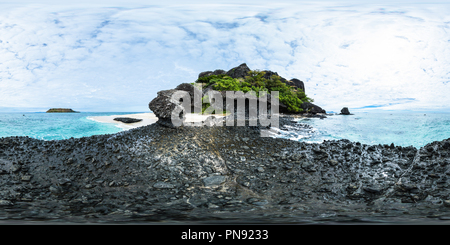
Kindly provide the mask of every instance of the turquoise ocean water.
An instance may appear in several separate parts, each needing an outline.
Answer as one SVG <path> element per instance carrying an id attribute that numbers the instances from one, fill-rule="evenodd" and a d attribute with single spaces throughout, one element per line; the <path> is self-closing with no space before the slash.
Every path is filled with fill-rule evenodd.
<path id="1" fill-rule="evenodd" d="M 130 114 L 130 112 L 125 113 L 117 112 L 110 112 L 106 113 L 98 112 L 83 112 L 81 113 L 0 113 L 0 137 L 17 136 L 28 136 L 34 138 L 45 140 L 54 140 L 67 139 L 72 137 L 79 138 L 86 136 L 117 133 L 123 130 L 113 124 L 96 122 L 87 118 L 95 115 L 96 116 L 104 116 Z"/>
<path id="2" fill-rule="evenodd" d="M 375 113 L 369 112 L 365 113 L 361 112 L 354 115 L 333 115 L 323 119 L 314 118 L 306 119 L 298 119 L 298 122 L 310 125 L 314 129 L 310 129 L 282 132 L 282 137 L 308 142 L 323 142 L 323 140 L 340 139 L 347 139 L 369 145 L 378 144 L 388 144 L 395 143 L 393 145 L 421 147 L 432 142 L 450 138 L 450 113 L 422 113 L 400 112 L 381 112 Z"/>
<path id="3" fill-rule="evenodd" d="M 421 147 L 430 142 L 450 138 L 450 113 L 401 113 L 397 112 L 367 113 L 361 112 L 354 115 L 345 116 L 341 115 L 333 115 L 323 120 L 318 118 L 304 119 L 297 119 L 300 123 L 309 125 L 313 128 L 305 129 L 294 129 L 281 132 L 281 137 L 302 141 L 319 143 L 324 140 L 339 139 L 347 139 L 365 144 L 389 144 L 393 143 L 396 145 Z M 113 124 L 96 122 L 87 118 L 93 116 L 101 116 L 131 114 L 133 112 L 110 112 L 106 113 L 96 112 L 87 112 L 85 113 L 0 113 L 0 137 L 17 136 L 28 136 L 34 138 L 46 140 L 55 140 L 71 138 L 78 138 L 86 136 L 117 133 L 124 130 Z"/>

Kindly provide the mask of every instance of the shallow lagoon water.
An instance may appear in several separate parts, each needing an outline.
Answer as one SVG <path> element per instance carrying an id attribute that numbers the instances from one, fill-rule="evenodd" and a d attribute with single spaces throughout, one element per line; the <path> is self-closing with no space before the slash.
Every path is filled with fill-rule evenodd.
<path id="1" fill-rule="evenodd" d="M 130 113 L 116 112 L 85 112 L 83 113 L 0 113 L 0 137 L 17 136 L 27 136 L 38 139 L 47 140 L 58 140 L 72 138 L 70 137 L 78 138 L 95 135 L 108 134 L 112 134 L 124 130 L 112 124 L 101 123 L 88 119 L 88 117 L 95 116 L 103 116 L 127 114 Z"/>

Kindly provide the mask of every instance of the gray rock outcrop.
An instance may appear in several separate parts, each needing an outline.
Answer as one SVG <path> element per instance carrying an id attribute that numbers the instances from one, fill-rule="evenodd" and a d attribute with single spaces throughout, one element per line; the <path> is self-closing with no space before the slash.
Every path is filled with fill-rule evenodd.
<path id="1" fill-rule="evenodd" d="M 223 74 L 223 70 L 216 70 L 215 72 L 210 72 L 210 71 L 199 73 L 199 77 L 210 75 L 225 74 L 233 78 L 245 78 L 245 76 L 248 76 L 248 73 L 251 69 L 245 64 L 247 63 L 244 63 L 240 65 L 231 69 L 227 72 Z M 279 76 L 281 81 L 286 84 L 295 88 L 296 89 L 302 89 L 305 93 L 305 87 L 303 82 L 298 79 L 294 78 L 290 80 L 288 80 L 281 76 L 276 72 L 268 70 L 263 70 L 265 79 L 270 79 L 273 75 L 278 76 Z M 216 72 L 216 71 L 220 71 L 220 73 Z"/>
<path id="2" fill-rule="evenodd" d="M 182 83 L 174 89 L 166 90 L 161 91 L 157 93 L 157 97 L 149 103 L 149 108 L 155 115 L 158 119 L 157 123 L 163 126 L 171 128 L 175 128 L 183 125 L 187 114 L 195 112 L 197 107 L 197 110 L 201 110 L 202 106 L 202 92 L 197 88 L 191 84 L 187 83 Z M 178 101 L 174 100 L 173 97 L 176 92 L 187 92 L 187 99 L 189 99 L 190 108 L 185 108 L 183 105 L 183 98 Z M 179 124 L 175 125 L 172 119 L 172 114 L 175 110 L 175 115 L 178 111 L 179 113 L 177 118 L 176 114 L 175 117 Z M 212 123 L 210 122 L 215 118 L 211 118 L 202 122 L 198 125 L 206 125 Z M 196 101 L 195 94 L 196 93 L 198 97 Z"/>
<path id="3" fill-rule="evenodd" d="M 322 113 L 326 114 L 326 111 L 320 107 L 312 103 L 306 102 L 304 102 L 301 107 L 302 108 L 304 112 L 308 112 L 313 114 Z"/>
<path id="4" fill-rule="evenodd" d="M 231 69 L 227 72 L 226 71 L 226 75 L 231 77 L 234 78 L 243 78 L 249 74 L 247 73 L 251 70 L 250 69 L 246 64 L 247 63 L 244 63 L 240 65 Z"/>
<path id="5" fill-rule="evenodd" d="M 198 78 L 205 77 L 205 76 L 218 75 L 226 74 L 226 71 L 219 69 L 218 69 L 214 71 L 207 71 L 201 72 L 198 76 Z"/>
<path id="6" fill-rule="evenodd" d="M 305 92 L 306 94 L 305 87 L 303 81 L 302 81 L 298 79 L 294 78 L 290 80 L 296 88 L 302 89 L 304 93 Z"/>
<path id="7" fill-rule="evenodd" d="M 341 113 L 339 114 L 344 115 L 351 115 L 348 108 L 347 107 L 343 107 L 341 110 Z"/>
<path id="8" fill-rule="evenodd" d="M 164 90 L 157 93 L 157 97 L 152 100 L 149 104 L 149 108 L 155 115 L 158 119 L 157 123 L 164 126 L 168 127 L 175 128 L 175 127 L 172 121 L 172 112 L 176 109 L 180 111 L 184 109 L 179 101 L 173 101 L 172 97 L 174 93 L 182 90 L 173 89 L 168 90 Z M 186 115 L 182 113 L 179 116 L 180 120 L 184 121 Z"/>

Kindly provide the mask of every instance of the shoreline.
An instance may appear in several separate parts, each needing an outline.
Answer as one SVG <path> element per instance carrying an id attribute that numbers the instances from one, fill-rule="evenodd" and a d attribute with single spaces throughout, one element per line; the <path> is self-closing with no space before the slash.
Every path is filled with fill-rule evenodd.
<path id="1" fill-rule="evenodd" d="M 107 123 L 114 124 L 118 127 L 124 130 L 128 130 L 144 126 L 150 125 L 157 122 L 158 118 L 151 112 L 147 113 L 143 113 L 129 114 L 120 115 L 100 116 L 88 116 L 87 119 L 102 123 Z M 204 115 L 191 113 L 186 115 L 186 122 L 202 122 L 206 120 L 210 115 Z M 113 120 L 118 117 L 126 117 L 138 119 L 142 119 L 142 121 L 134 123 L 125 123 L 118 121 Z M 212 115 L 217 118 L 221 118 L 225 116 Z"/>
<path id="2" fill-rule="evenodd" d="M 107 134 L 113 134 L 155 123 L 158 120 L 152 112 L 145 113 L 139 112 L 121 112 L 126 114 L 120 114 L 112 112 L 115 115 L 105 114 L 93 114 L 84 116 L 84 118 L 90 121 L 94 121 L 101 124 L 108 123 L 110 127 L 114 126 L 117 130 Z M 284 118 L 282 125 L 288 125 L 288 128 L 284 128 L 280 127 L 281 137 L 276 138 L 287 138 L 291 140 L 300 140 L 307 143 L 318 143 L 320 144 L 327 140 L 340 139 L 340 137 L 324 137 L 312 138 L 309 140 L 304 138 L 310 138 L 308 134 L 307 137 L 285 137 L 284 134 L 291 134 L 290 130 L 295 133 L 295 129 L 298 124 L 302 124 L 300 128 L 302 130 L 306 129 L 303 125 L 309 125 L 309 122 L 303 122 L 302 120 L 316 119 L 317 121 L 322 116 L 326 116 L 325 120 L 328 120 L 334 117 L 351 117 L 355 115 L 349 115 L 351 116 L 336 114 L 323 114 L 319 113 L 314 115 L 310 114 L 303 114 L 299 115 L 285 114 L 280 113 L 280 119 Z M 369 142 L 362 140 L 350 137 L 342 137 L 342 139 L 348 139 L 353 142 L 360 142 L 367 145 L 390 144 L 392 143 L 397 146 L 413 146 L 416 148 L 420 148 L 429 143 L 436 141 L 444 140 L 446 138 L 436 138 L 417 143 L 418 142 L 412 142 L 408 144 L 404 144 L 395 141 L 375 142 Z M 135 123 L 125 123 L 113 120 L 116 117 L 125 117 L 145 119 L 145 120 Z M 206 115 L 191 114 L 190 117 L 195 117 L 197 121 L 201 121 L 207 117 Z M 41 139 L 44 140 L 63 140 L 71 137 L 69 136 L 62 139 Z M 13 137 L 16 135 L 6 135 L 2 138 L 9 137 Z M 85 137 L 95 136 L 97 134 L 82 136 Z M 294 136 L 302 136 L 302 134 L 294 134 Z M 387 116 L 392 114 L 382 113 Z M 38 138 L 31 136 L 29 135 L 29 137 Z M 420 113 L 417 115 L 424 115 Z"/>
<path id="3" fill-rule="evenodd" d="M 87 119 L 102 123 L 107 123 L 114 124 L 118 127 L 124 130 L 128 130 L 139 127 L 149 125 L 155 123 L 159 119 L 152 113 L 138 113 L 134 114 L 115 115 L 105 116 L 88 116 Z M 118 121 L 113 120 L 118 117 L 129 117 L 131 118 L 142 119 L 142 121 L 134 123 L 125 123 Z"/>

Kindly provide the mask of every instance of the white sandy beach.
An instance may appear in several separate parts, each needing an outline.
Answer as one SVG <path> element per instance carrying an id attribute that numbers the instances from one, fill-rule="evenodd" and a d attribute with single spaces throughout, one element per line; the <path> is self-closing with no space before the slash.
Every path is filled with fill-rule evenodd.
<path id="1" fill-rule="evenodd" d="M 129 114 L 121 115 L 101 116 L 89 117 L 87 118 L 98 122 L 107 123 L 111 123 L 125 130 L 128 130 L 134 128 L 148 125 L 156 122 L 159 119 L 152 113 L 141 113 L 137 114 Z M 134 123 L 125 123 L 118 121 L 113 120 L 118 117 L 127 117 L 131 118 L 142 119 L 142 121 Z"/>
<path id="2" fill-rule="evenodd" d="M 88 117 L 88 119 L 94 120 L 98 122 L 107 123 L 112 123 L 121 128 L 125 130 L 129 130 L 130 129 L 148 125 L 155 123 L 158 119 L 153 113 L 141 113 L 137 114 L 115 115 L 108 116 L 104 116 Z M 186 121 L 189 122 L 200 122 L 206 120 L 206 118 L 211 115 L 188 114 L 186 116 Z M 134 123 L 125 123 L 118 121 L 113 120 L 118 117 L 127 117 L 131 118 L 142 119 L 142 121 Z"/>

